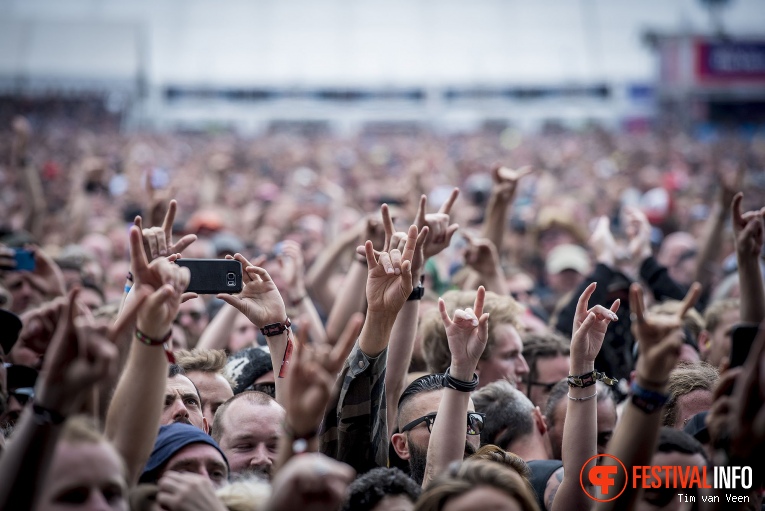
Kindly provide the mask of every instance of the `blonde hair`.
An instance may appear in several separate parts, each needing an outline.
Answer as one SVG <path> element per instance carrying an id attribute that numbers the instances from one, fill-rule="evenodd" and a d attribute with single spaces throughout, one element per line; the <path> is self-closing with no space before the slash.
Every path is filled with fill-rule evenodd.
<path id="1" fill-rule="evenodd" d="M 712 392 L 719 379 L 719 373 L 717 369 L 711 365 L 705 362 L 699 362 L 697 363 L 682 363 L 670 372 L 667 391 L 670 396 L 668 401 L 664 408 L 662 418 L 662 425 L 674 428 L 678 417 L 678 402 L 679 398 L 696 390 L 705 390 Z"/>
<path id="2" fill-rule="evenodd" d="M 481 486 L 486 486 L 497 490 L 514 499 L 523 511 L 539 511 L 534 494 L 522 476 L 515 471 L 496 462 L 479 459 L 469 459 L 463 463 L 450 465 L 448 469 L 434 480 L 420 498 L 413 511 L 440 511 L 450 499 L 463 495 Z"/>
<path id="3" fill-rule="evenodd" d="M 443 373 L 449 366 L 451 359 L 451 355 L 448 345 L 445 329 L 438 308 L 427 312 L 423 317 L 420 328 L 424 358 L 429 373 Z M 520 332 L 522 328 L 520 319 L 525 309 L 511 297 L 498 295 L 492 292 L 486 292 L 483 311 L 490 314 L 488 329 L 488 343 L 481 357 L 482 361 L 491 357 L 495 342 L 494 330 L 501 325 L 510 324 Z M 455 309 L 464 309 L 473 306 L 477 291 L 449 291 L 442 296 L 449 314 L 453 316 Z"/>

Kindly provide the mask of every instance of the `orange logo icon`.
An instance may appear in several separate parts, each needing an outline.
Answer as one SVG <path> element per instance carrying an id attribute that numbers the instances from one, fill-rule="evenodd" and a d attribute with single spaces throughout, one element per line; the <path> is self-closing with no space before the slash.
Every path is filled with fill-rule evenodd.
<path id="1" fill-rule="evenodd" d="M 623 493 L 627 486 L 627 473 L 626 468 L 622 462 L 614 456 L 607 454 L 602 454 L 591 457 L 583 466 L 580 472 L 580 484 L 583 490 L 588 497 L 598 502 L 609 502 L 616 499 Z M 602 457 L 615 459 L 618 465 L 595 465 L 588 469 L 587 467 L 592 461 Z M 600 490 L 598 495 L 592 495 L 585 484 L 584 477 L 586 471 L 588 483 Z M 624 485 L 620 488 L 616 488 L 616 477 L 620 470 L 622 470 L 624 475 Z"/>

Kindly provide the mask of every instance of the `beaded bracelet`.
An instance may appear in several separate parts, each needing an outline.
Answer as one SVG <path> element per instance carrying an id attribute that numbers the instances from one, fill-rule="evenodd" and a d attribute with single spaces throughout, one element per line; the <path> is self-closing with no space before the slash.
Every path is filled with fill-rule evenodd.
<path id="1" fill-rule="evenodd" d="M 135 336 L 138 341 L 148 346 L 163 346 L 168 361 L 171 365 L 175 363 L 175 358 L 173 353 L 169 346 L 169 343 L 172 338 L 172 328 L 166 336 L 159 340 L 151 338 L 136 328 Z"/>

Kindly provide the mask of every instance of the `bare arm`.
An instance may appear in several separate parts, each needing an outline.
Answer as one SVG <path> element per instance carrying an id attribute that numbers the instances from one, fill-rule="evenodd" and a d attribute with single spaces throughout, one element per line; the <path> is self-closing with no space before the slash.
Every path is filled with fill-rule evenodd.
<path id="1" fill-rule="evenodd" d="M 564 465 L 564 474 L 573 474 L 575 477 L 563 477 L 548 509 L 555 510 L 586 510 L 591 503 L 590 499 L 584 494 L 576 476 L 587 461 L 597 453 L 597 408 L 596 385 L 586 387 L 569 387 L 569 398 L 563 432 L 562 457 Z M 571 344 L 570 369 L 569 374 L 576 376 L 593 373 L 595 360 L 601 348 L 609 323 L 617 319 L 616 314 L 620 304 L 617 299 L 609 310 L 599 304 L 588 310 L 588 302 L 596 287 L 594 283 L 589 285 L 580 297 L 577 306 L 573 329 L 574 333 Z"/>
<path id="2" fill-rule="evenodd" d="M 763 215 L 765 209 L 741 214 L 741 202 L 744 194 L 738 193 L 732 203 L 732 216 L 739 273 L 741 318 L 742 322 L 761 323 L 765 318 L 765 291 L 759 262 L 763 244 Z"/>
<path id="3" fill-rule="evenodd" d="M 485 291 L 482 286 L 477 291 L 473 309 L 456 310 L 453 319 L 449 317 L 443 299 L 439 299 L 439 309 L 445 328 L 451 356 L 451 364 L 448 370 L 449 376 L 462 382 L 469 382 L 473 381 L 477 364 L 486 346 L 488 338 L 488 329 L 489 313 L 483 314 Z M 447 386 L 444 391 L 432 430 L 428 448 L 425 475 L 422 484 L 424 488 L 452 462 L 463 459 L 467 428 L 466 420 L 470 398 L 469 392 L 463 392 Z"/>
<path id="4" fill-rule="evenodd" d="M 167 375 L 168 362 L 162 345 L 150 346 L 143 343 L 133 342 L 124 372 L 118 383 L 106 417 L 105 433 L 125 461 L 128 471 L 128 484 L 132 485 L 136 483 L 151 452 L 159 427 Z M 189 276 L 188 269 L 172 264 L 165 258 L 160 258 L 148 264 L 143 248 L 139 229 L 135 226 L 130 229 L 130 243 L 131 257 L 136 283 L 126 301 L 126 308 L 131 307 L 131 300 L 149 295 L 138 316 L 137 329 L 147 337 L 156 340 L 163 339 L 171 330 L 173 321 L 179 308 L 182 294 L 188 284 Z"/>
<path id="5" fill-rule="evenodd" d="M 705 225 L 700 245 L 700 249 L 696 261 L 695 276 L 694 280 L 701 283 L 703 289 L 708 293 L 708 288 L 712 280 L 716 275 L 718 268 L 717 262 L 723 245 L 723 235 L 725 231 L 725 225 L 730 211 L 729 207 L 737 191 L 741 190 L 746 166 L 739 163 L 733 177 L 723 175 L 722 171 L 717 171 L 719 191 L 718 200 L 713 204 Z"/>
<path id="6" fill-rule="evenodd" d="M 73 291 L 69 295 L 59 317 L 36 389 L 35 408 L 27 407 L 17 425 L 13 440 L 0 458 L 0 473 L 5 475 L 0 481 L 0 509 L 28 510 L 33 509 L 34 499 L 41 493 L 63 424 L 56 417 L 62 419 L 76 413 L 90 394 L 94 385 L 114 372 L 117 353 L 112 341 L 134 318 L 137 307 L 132 308 L 122 321 L 111 328 L 77 312 L 81 307 L 77 302 L 77 291 Z"/>
<path id="7" fill-rule="evenodd" d="M 333 240 L 318 256 L 307 272 L 306 277 L 306 287 L 309 292 L 314 298 L 323 311 L 328 311 L 332 310 L 337 295 L 336 292 L 329 287 L 329 280 L 333 274 L 334 269 L 341 254 L 353 250 L 359 233 L 354 230 L 346 233 L 341 233 L 338 238 Z"/>
<path id="8" fill-rule="evenodd" d="M 633 284 L 630 289 L 630 310 L 635 316 L 634 325 L 640 351 L 636 369 L 636 384 L 643 389 L 660 394 L 666 394 L 666 385 L 670 372 L 677 362 L 683 341 L 682 319 L 686 312 L 694 305 L 700 293 L 700 285 L 694 284 L 686 297 L 678 314 L 674 316 L 646 317 L 642 288 L 637 284 Z M 633 466 L 650 464 L 661 423 L 661 406 L 650 412 L 637 407 L 631 398 L 627 404 L 621 419 L 608 446 L 608 453 L 621 460 L 631 478 Z M 633 489 L 631 484 L 627 484 L 623 493 L 617 498 L 608 502 L 600 502 L 593 508 L 599 511 L 612 510 L 632 510 L 636 504 L 640 491 Z M 624 471 L 618 468 L 614 473 L 615 488 L 622 488 L 625 484 Z M 607 457 L 603 463 L 603 467 L 615 467 L 617 462 Z"/>
<path id="9" fill-rule="evenodd" d="M 482 230 L 481 237 L 489 240 L 501 251 L 506 225 L 507 212 L 514 198 L 519 179 L 531 172 L 530 166 L 515 170 L 504 167 L 495 167 L 492 171 L 494 185 L 488 203 Z"/>
<path id="10" fill-rule="evenodd" d="M 266 270 L 252 264 L 245 258 L 240 253 L 227 257 L 241 262 L 243 269 L 243 279 L 245 286 L 239 295 L 221 294 L 216 296 L 231 305 L 246 316 L 259 329 L 269 325 L 279 324 L 283 326 L 287 317 L 284 302 L 275 284 Z M 284 377 L 281 373 L 287 364 L 290 354 L 288 350 L 291 343 L 291 331 L 288 327 L 280 333 L 266 337 L 275 374 L 276 400 L 283 405 L 284 401 Z"/>

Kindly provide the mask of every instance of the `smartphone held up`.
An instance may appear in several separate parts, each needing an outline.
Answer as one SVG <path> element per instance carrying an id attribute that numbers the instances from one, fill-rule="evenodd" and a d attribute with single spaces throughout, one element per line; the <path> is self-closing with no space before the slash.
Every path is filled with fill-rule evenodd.
<path id="1" fill-rule="evenodd" d="M 221 293 L 232 294 L 241 292 L 243 287 L 242 272 L 242 266 L 239 261 L 228 259 L 184 259 L 175 261 L 180 266 L 187 267 L 190 272 L 190 282 L 186 291 L 201 294 L 217 294 Z"/>

